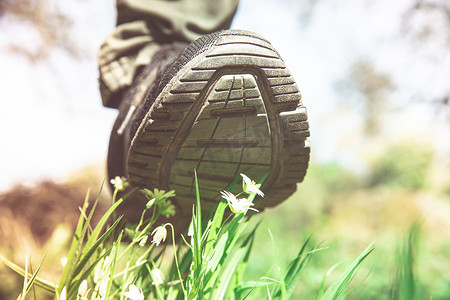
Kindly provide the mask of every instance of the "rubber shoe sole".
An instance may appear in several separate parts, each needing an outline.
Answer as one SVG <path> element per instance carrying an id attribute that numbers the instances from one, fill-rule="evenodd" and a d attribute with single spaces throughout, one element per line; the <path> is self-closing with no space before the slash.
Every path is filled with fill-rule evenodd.
<path id="1" fill-rule="evenodd" d="M 306 109 L 302 104 L 299 89 L 284 62 L 268 41 L 256 34 L 244 31 L 230 30 L 220 33 L 205 47 L 181 67 L 165 85 L 140 124 L 132 140 L 127 159 L 127 177 L 134 186 L 175 190 L 177 204 L 191 206 L 195 199 L 194 170 L 196 170 L 199 181 L 200 195 L 204 209 L 209 209 L 220 200 L 220 191 L 225 189 L 243 172 L 256 181 L 269 173 L 261 189 L 266 193 L 266 197 L 257 199 L 257 206 L 261 209 L 276 205 L 290 196 L 296 189 L 297 183 L 302 181 L 306 173 L 310 151 L 307 139 L 310 135 Z M 239 184 L 234 193 L 241 189 Z"/>

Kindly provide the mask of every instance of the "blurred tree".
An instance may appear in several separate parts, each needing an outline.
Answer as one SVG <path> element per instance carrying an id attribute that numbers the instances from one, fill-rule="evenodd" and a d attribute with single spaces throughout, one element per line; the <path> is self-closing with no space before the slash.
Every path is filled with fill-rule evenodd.
<path id="1" fill-rule="evenodd" d="M 357 61 L 352 65 L 350 73 L 350 79 L 355 90 L 361 95 L 364 100 L 363 105 L 363 111 L 365 118 L 365 134 L 372 135 L 378 133 L 380 117 L 382 115 L 385 108 L 385 103 L 389 94 L 393 88 L 389 78 L 387 76 L 376 71 L 372 63 L 365 61 Z"/>
<path id="2" fill-rule="evenodd" d="M 450 2 L 446 0 L 416 0 L 405 13 L 402 22 L 402 29 L 404 33 L 413 35 L 417 39 L 430 41 L 434 39 L 445 41 L 446 46 L 450 47 L 450 22 Z M 447 30 L 443 31 L 441 30 L 447 28 Z"/>
<path id="3" fill-rule="evenodd" d="M 384 113 L 389 107 L 387 103 L 388 98 L 394 87 L 389 76 L 378 71 L 370 60 L 357 60 L 351 64 L 345 78 L 337 81 L 335 88 L 341 94 L 345 100 L 346 104 L 351 106 L 351 110 L 356 112 L 362 116 L 363 128 L 363 132 L 367 138 L 371 138 L 382 132 L 382 124 Z"/>
<path id="4" fill-rule="evenodd" d="M 439 54 L 436 50 L 440 50 L 439 52 L 448 53 L 450 50 L 450 1 L 446 0 L 415 0 L 411 5 L 409 9 L 404 13 L 401 26 L 401 31 L 411 43 L 419 49 L 428 48 L 430 53 L 426 54 L 439 61 Z M 421 99 L 421 101 L 427 101 L 438 105 L 438 109 L 444 108 L 441 112 L 447 113 L 448 120 L 450 121 L 450 107 L 449 103 L 450 93 L 450 88 L 447 92 L 434 99 Z M 442 66 L 449 68 L 450 66 Z"/>
<path id="5" fill-rule="evenodd" d="M 409 189 L 423 189 L 427 184 L 428 174 L 432 160 L 432 151 L 424 145 L 408 142 L 410 143 L 401 143 L 388 147 L 386 151 L 373 163 L 369 177 L 369 186 L 384 186 Z"/>
<path id="6" fill-rule="evenodd" d="M 0 18 L 10 17 L 7 24 L 10 26 L 16 23 L 31 25 L 33 29 L 37 32 L 41 40 L 37 47 L 30 48 L 23 45 L 19 42 L 11 40 L 7 49 L 9 51 L 22 54 L 32 61 L 37 61 L 47 57 L 52 49 L 56 47 L 62 48 L 75 56 L 79 56 L 79 47 L 77 47 L 76 42 L 72 40 L 70 32 L 72 24 L 68 17 L 61 13 L 58 9 L 58 7 L 54 1 L 26 0 L 0 0 Z"/>

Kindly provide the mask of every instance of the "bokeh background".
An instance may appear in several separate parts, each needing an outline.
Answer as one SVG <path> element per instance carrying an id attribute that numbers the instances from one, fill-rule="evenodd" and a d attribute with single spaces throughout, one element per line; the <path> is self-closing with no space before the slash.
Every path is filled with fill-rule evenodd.
<path id="1" fill-rule="evenodd" d="M 389 299 L 393 293 L 400 254 L 410 227 L 419 223 L 420 234 L 415 247 L 414 273 L 418 298 L 450 299 L 450 2 L 445 0 L 348 1 L 337 0 L 242 0 L 232 27 L 255 31 L 269 39 L 282 56 L 298 82 L 310 119 L 312 154 L 310 169 L 298 192 L 281 205 L 260 215 L 261 223 L 248 273 L 248 277 L 265 275 L 278 276 L 278 263 L 283 269 L 307 238 L 327 249 L 316 254 L 304 274 L 297 292 L 304 299 L 314 298 L 324 274 L 339 262 L 329 279 L 335 277 L 373 241 L 375 249 L 364 264 L 357 278 L 361 282 L 348 299 Z M 77 208 L 89 187 L 96 194 L 104 181 L 106 153 L 110 130 L 117 114 L 115 110 L 102 108 L 97 81 L 96 51 L 103 39 L 115 26 L 115 2 L 103 0 L 1 0 L 0 9 L 0 251 L 19 263 L 29 254 L 37 261 L 47 252 L 44 274 L 50 278 L 60 271 L 57 267 L 78 212 Z M 19 279 L 0 265 L 0 275 L 8 284 L 0 287 L 1 297 L 12 291 Z"/>

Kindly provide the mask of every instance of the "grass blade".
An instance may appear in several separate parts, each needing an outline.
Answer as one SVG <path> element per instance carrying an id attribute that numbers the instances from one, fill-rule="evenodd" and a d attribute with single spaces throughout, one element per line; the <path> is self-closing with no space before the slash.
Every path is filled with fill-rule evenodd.
<path id="1" fill-rule="evenodd" d="M 81 209 L 82 213 L 80 215 L 71 245 L 69 251 L 67 258 L 67 264 L 64 269 L 60 281 L 58 288 L 57 294 L 61 293 L 63 287 L 67 284 L 68 278 L 70 274 L 78 259 L 76 257 L 80 250 L 81 249 L 87 227 L 85 225 L 85 220 L 84 213 L 87 209 L 89 201 L 89 197 L 90 191 L 89 193 L 89 189 L 85 196 L 85 200 Z"/>
<path id="2" fill-rule="evenodd" d="M 372 244 L 368 247 L 363 252 L 350 266 L 327 290 L 321 299 L 327 300 L 330 299 L 338 299 L 346 295 L 346 290 L 354 277 L 358 269 L 361 264 L 374 249 Z"/>
<path id="3" fill-rule="evenodd" d="M 395 281 L 392 290 L 393 290 L 391 298 L 395 300 L 404 300 L 402 299 L 414 300 L 420 298 L 417 292 L 417 286 L 416 282 L 417 280 L 414 275 L 414 266 L 417 253 L 416 253 L 418 246 L 420 230 L 420 223 L 416 222 L 410 227 L 406 240 L 402 246 L 402 249 L 399 255 L 399 259 Z"/>
<path id="4" fill-rule="evenodd" d="M 87 269 L 80 273 L 80 275 L 77 279 L 72 282 L 71 283 L 70 288 L 67 292 L 68 298 L 70 299 L 75 296 L 75 294 L 78 290 L 78 288 L 81 283 L 84 279 L 87 279 L 92 272 L 100 261 L 108 255 L 111 251 L 112 247 L 106 251 L 101 255 L 97 258 L 96 258 L 94 262 L 90 264 L 90 265 Z"/>
<path id="5" fill-rule="evenodd" d="M 77 265 L 73 273 L 78 275 L 82 270 L 95 252 L 98 249 L 99 245 L 103 243 L 109 236 L 120 222 L 121 218 L 119 217 L 115 222 L 114 224 L 110 226 L 107 230 L 90 248 L 85 251 L 84 252 L 79 263 Z"/>
<path id="6" fill-rule="evenodd" d="M 134 189 L 128 193 L 123 197 L 116 201 L 107 211 L 102 217 L 96 226 L 91 235 L 86 242 L 85 249 L 87 249 L 91 248 L 94 243 L 95 243 L 103 228 L 106 223 L 109 219 L 110 217 L 117 208 L 129 195 L 135 191 L 135 189 Z M 95 202 L 98 202 L 98 198 L 97 201 Z"/>
<path id="7" fill-rule="evenodd" d="M 43 263 L 43 261 L 41 261 L 41 262 L 38 266 L 36 270 L 31 277 L 28 282 L 24 292 L 23 295 L 24 300 L 26 296 L 35 283 L 37 279 L 37 275 L 41 268 Z"/>
<path id="8" fill-rule="evenodd" d="M 307 246 L 310 241 L 311 235 L 303 244 L 297 256 L 289 265 L 284 280 L 286 287 L 286 298 L 291 298 L 300 279 L 302 273 L 305 268 L 308 264 L 314 254 L 319 251 L 323 251 L 323 248 L 314 247 L 309 251 L 306 252 Z"/>
<path id="9" fill-rule="evenodd" d="M 245 246 L 247 247 L 243 247 L 237 250 L 231 258 L 227 265 L 221 274 L 218 278 L 218 280 L 220 283 L 217 290 L 215 294 L 211 299 L 225 299 L 225 296 L 231 287 L 230 286 L 230 282 L 234 275 L 235 277 L 235 272 L 240 263 L 243 261 L 248 250 L 249 245 Z"/>
<path id="10" fill-rule="evenodd" d="M 204 276 L 202 261 L 202 249 L 201 245 L 202 231 L 201 208 L 200 197 L 198 185 L 198 180 L 196 171 L 194 169 L 194 173 L 196 196 L 196 204 L 193 210 L 193 218 L 192 216 L 193 229 L 192 244 L 193 258 L 191 266 L 191 272 L 190 276 L 193 276 L 190 280 L 192 284 L 191 290 L 189 296 L 188 294 L 188 299 L 203 298 L 203 274 Z"/>
<path id="11" fill-rule="evenodd" d="M 205 246 L 205 256 L 208 257 L 211 255 L 212 251 L 215 246 L 217 242 L 217 237 L 221 228 L 226 207 L 227 207 L 227 201 L 222 198 L 217 207 L 215 211 L 214 216 L 211 223 L 210 232 L 207 240 Z M 241 179 L 238 176 L 230 185 L 227 190 L 231 192 L 236 184 Z"/>
<path id="12" fill-rule="evenodd" d="M 335 264 L 334 266 L 329 269 L 329 270 L 324 276 L 321 282 L 319 289 L 318 294 L 316 298 L 318 300 L 322 298 L 325 291 L 325 284 L 328 277 L 334 270 L 339 264 Z"/>
<path id="13" fill-rule="evenodd" d="M 37 275 L 36 271 L 36 276 L 34 276 L 33 282 L 39 287 L 49 292 L 54 294 L 55 292 L 56 286 L 52 283 L 46 280 L 37 277 Z M 24 277 L 26 276 L 26 273 L 24 269 L 17 265 L 1 255 L 0 256 L 0 261 L 2 262 L 12 270 Z M 39 270 L 41 265 L 39 265 L 38 270 Z M 29 277 L 33 279 L 33 276 Z M 27 273 L 27 277 L 28 279 L 28 275 Z"/>

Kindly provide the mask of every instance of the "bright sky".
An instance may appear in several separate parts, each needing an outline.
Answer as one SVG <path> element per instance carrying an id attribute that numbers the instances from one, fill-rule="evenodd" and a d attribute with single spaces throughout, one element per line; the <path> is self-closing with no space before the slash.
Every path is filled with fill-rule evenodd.
<path id="1" fill-rule="evenodd" d="M 449 36 L 439 31 L 449 26 L 439 13 L 431 16 L 435 24 L 425 44 L 415 43 L 413 37 L 402 32 L 401 17 L 414 0 L 352 1 L 351 7 L 345 0 L 299 1 L 289 0 L 242 0 L 233 27 L 255 31 L 269 39 L 280 53 L 296 78 L 303 95 L 304 103 L 308 109 L 311 126 L 313 158 L 319 160 L 336 160 L 355 168 L 363 168 L 364 152 L 374 147 L 362 138 L 361 117 L 358 108 L 337 89 L 337 85 L 347 78 L 351 65 L 360 60 L 371 61 L 376 71 L 389 77 L 395 88 L 388 98 L 393 105 L 403 107 L 415 99 L 433 100 L 449 94 L 450 63 Z M 17 182 L 30 183 L 42 178 L 62 178 L 87 165 L 103 161 L 106 156 L 109 133 L 117 112 L 102 107 L 97 85 L 96 49 L 114 25 L 114 7 L 109 0 L 93 0 L 87 1 L 63 0 L 54 2 L 73 20 L 74 36 L 88 55 L 77 60 L 62 50 L 54 49 L 46 60 L 31 64 L 24 56 L 9 53 L 6 48 L 13 42 L 32 48 L 41 42 L 38 34 L 28 25 L 9 18 L 0 19 L 0 85 L 3 89 L 0 104 L 0 191 Z M 443 126 L 445 114 L 432 111 L 429 105 L 415 105 L 407 109 L 389 109 L 385 119 L 386 140 L 380 140 L 378 145 L 410 136 L 438 145 L 448 153 L 450 137 L 448 124 Z M 415 16 L 410 22 L 418 33 L 425 27 L 428 16 Z"/>
<path id="2" fill-rule="evenodd" d="M 428 103 L 450 95 L 450 21 L 444 12 L 433 12 L 412 15 L 407 24 L 404 17 L 409 8 L 416 4 L 415 0 L 352 1 L 338 0 L 300 1 L 288 0 L 284 1 L 266 0 L 263 5 L 259 0 L 241 1 L 241 6 L 233 26 L 252 30 L 260 33 L 270 40 L 280 53 L 296 78 L 303 95 L 303 100 L 308 110 L 311 127 L 312 157 L 321 160 L 337 160 L 356 169 L 363 169 L 367 153 L 383 147 L 389 142 L 413 138 L 420 142 L 429 143 L 438 148 L 444 163 L 450 164 L 450 107 L 445 111 Z M 383 117 L 383 134 L 379 141 L 368 143 L 362 131 L 362 118 L 358 104 L 361 100 L 355 95 L 344 94 L 336 87 L 347 78 L 353 62 L 370 61 L 377 72 L 388 77 L 395 88 L 388 97 L 388 109 Z M 429 35 L 418 42 L 415 37 L 425 32 Z M 412 32 L 405 32 L 406 24 L 412 28 Z M 421 100 L 426 102 L 425 106 L 414 103 Z M 446 0 L 435 0 L 430 2 L 438 3 Z"/>

